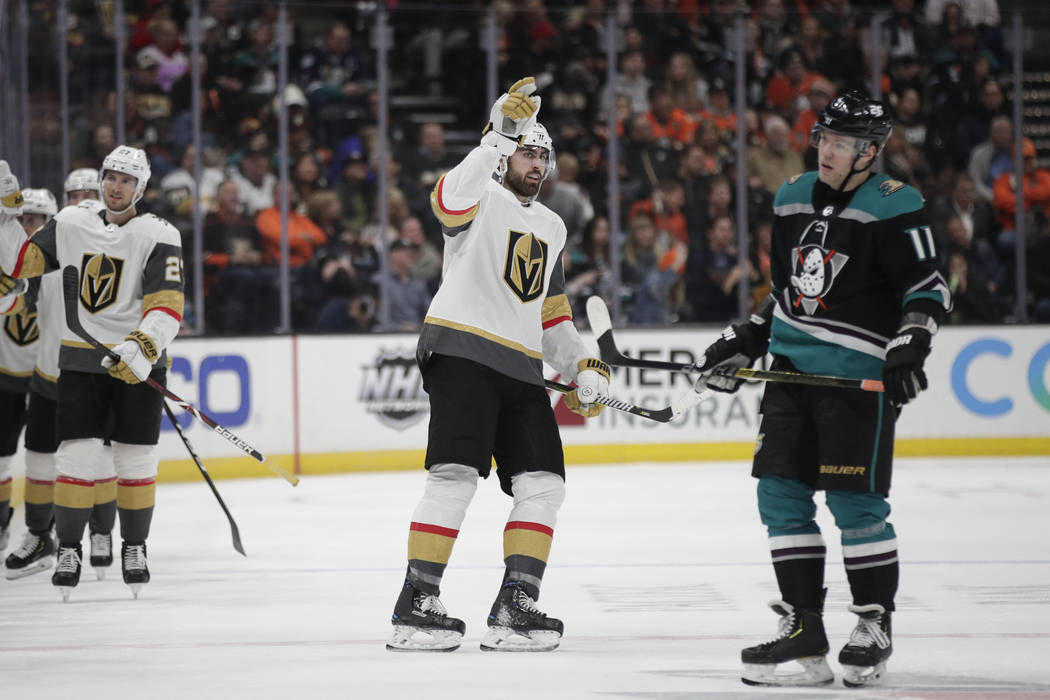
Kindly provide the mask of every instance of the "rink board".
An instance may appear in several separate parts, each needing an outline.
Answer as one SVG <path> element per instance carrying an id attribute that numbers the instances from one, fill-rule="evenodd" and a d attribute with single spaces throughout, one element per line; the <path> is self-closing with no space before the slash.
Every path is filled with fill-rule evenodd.
<path id="1" fill-rule="evenodd" d="M 173 344 L 169 387 L 284 468 L 301 474 L 311 474 L 419 468 L 425 454 L 429 407 L 414 357 L 416 338 L 412 333 L 356 336 L 180 339 Z M 931 388 L 908 406 L 898 424 L 898 456 L 1050 456 L 1050 326 L 943 328 L 926 365 Z M 674 423 L 660 424 L 610 409 L 589 422 L 565 409 L 559 394 L 552 397 L 569 463 L 722 460 L 748 459 L 753 449 L 763 383 L 752 383 L 734 395 L 716 395 Z M 617 341 L 626 355 L 688 363 L 717 336 L 717 328 L 617 332 Z M 185 413 L 179 420 L 193 446 L 216 479 L 273 474 Z M 660 371 L 614 368 L 611 395 L 645 407 L 664 407 L 690 388 L 685 376 Z M 182 443 L 165 418 L 160 447 L 160 481 L 200 478 Z M 22 474 L 22 459 L 15 459 L 14 474 Z M 589 331 L 583 337 L 593 345 Z"/>

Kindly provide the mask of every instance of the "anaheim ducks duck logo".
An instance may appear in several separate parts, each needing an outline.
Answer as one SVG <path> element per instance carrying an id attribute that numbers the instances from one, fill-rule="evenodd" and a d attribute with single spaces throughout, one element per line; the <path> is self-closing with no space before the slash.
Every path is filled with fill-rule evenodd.
<path id="1" fill-rule="evenodd" d="M 527 303 L 539 298 L 543 292 L 548 253 L 548 244 L 531 233 L 510 230 L 507 253 L 503 279 L 521 301 Z"/>
<path id="2" fill-rule="evenodd" d="M 90 313 L 95 313 L 113 304 L 117 300 L 124 266 L 124 260 L 107 256 L 103 253 L 91 254 L 85 253 L 82 258 L 81 271 L 80 298 L 82 304 Z"/>
<path id="3" fill-rule="evenodd" d="M 36 341 L 39 337 L 38 315 L 36 311 L 24 308 L 16 313 L 6 316 L 4 320 L 4 332 L 14 343 L 20 346 L 26 346 Z"/>
<path id="4" fill-rule="evenodd" d="M 826 249 L 823 244 L 827 236 L 829 222 L 820 220 L 810 225 L 802 235 L 800 245 L 792 250 L 792 273 L 789 280 L 797 295 L 794 302 L 795 308 L 800 306 L 811 316 L 819 308 L 826 310 L 828 307 L 824 299 L 831 289 L 837 276 L 848 260 L 848 256 L 833 249 Z M 820 236 L 821 243 L 804 243 L 806 237 L 810 232 Z"/>

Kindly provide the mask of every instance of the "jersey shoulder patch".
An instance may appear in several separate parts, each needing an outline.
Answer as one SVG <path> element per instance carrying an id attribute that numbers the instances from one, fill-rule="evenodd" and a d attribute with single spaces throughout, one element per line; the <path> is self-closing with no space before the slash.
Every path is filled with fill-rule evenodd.
<path id="1" fill-rule="evenodd" d="M 924 199 L 916 188 L 880 173 L 872 176 L 860 187 L 850 204 L 850 208 L 859 210 L 878 220 L 885 220 L 919 210 L 924 206 Z"/>
<path id="2" fill-rule="evenodd" d="M 787 179 L 777 192 L 774 199 L 774 207 L 795 204 L 811 204 L 813 187 L 817 177 L 817 172 L 807 172 L 794 175 Z"/>

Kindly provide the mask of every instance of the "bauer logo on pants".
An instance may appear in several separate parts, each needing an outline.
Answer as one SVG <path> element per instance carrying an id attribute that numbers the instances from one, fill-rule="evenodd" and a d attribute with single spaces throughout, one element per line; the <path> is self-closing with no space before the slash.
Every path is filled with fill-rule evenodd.
<path id="1" fill-rule="evenodd" d="M 543 294 L 548 252 L 548 244 L 533 234 L 510 230 L 505 268 L 503 278 L 512 291 L 523 302 L 530 302 L 538 298 Z"/>
<path id="2" fill-rule="evenodd" d="M 374 414 L 381 423 L 396 430 L 404 430 L 421 421 L 429 412 L 429 399 L 422 385 L 422 377 L 416 364 L 414 348 L 399 348 L 393 350 L 381 349 L 373 365 L 364 367 L 359 399 L 369 413 Z"/>
<path id="3" fill-rule="evenodd" d="M 117 300 L 125 260 L 110 257 L 102 253 L 91 254 L 85 253 L 82 258 L 81 271 L 80 298 L 82 304 L 90 313 L 95 313 L 111 305 Z"/>

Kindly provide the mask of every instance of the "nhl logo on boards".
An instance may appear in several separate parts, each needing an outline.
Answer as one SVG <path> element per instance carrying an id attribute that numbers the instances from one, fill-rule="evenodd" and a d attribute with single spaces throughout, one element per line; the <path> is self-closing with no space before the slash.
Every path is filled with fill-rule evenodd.
<path id="1" fill-rule="evenodd" d="M 113 304 L 117 300 L 124 266 L 124 260 L 107 256 L 103 253 L 90 254 L 85 252 L 82 257 L 81 269 L 80 292 L 79 296 L 82 306 L 91 313 L 95 313 Z"/>
<path id="2" fill-rule="evenodd" d="M 381 349 L 372 366 L 363 367 L 361 390 L 358 398 L 368 412 L 374 414 L 381 423 L 396 430 L 404 430 L 420 422 L 429 410 L 429 400 L 422 386 L 422 377 L 416 363 L 414 349 L 401 347 L 393 350 Z"/>

